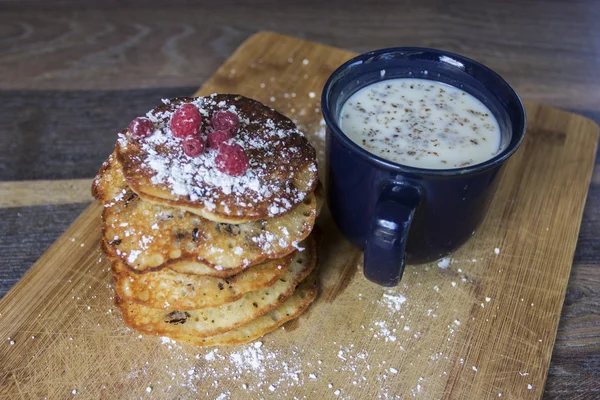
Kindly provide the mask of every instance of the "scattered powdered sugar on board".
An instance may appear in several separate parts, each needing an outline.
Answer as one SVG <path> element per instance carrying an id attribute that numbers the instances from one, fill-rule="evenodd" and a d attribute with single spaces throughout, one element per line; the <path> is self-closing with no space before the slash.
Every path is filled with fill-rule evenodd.
<path id="1" fill-rule="evenodd" d="M 310 393 L 317 393 L 323 398 L 354 398 L 357 393 L 364 393 L 375 399 L 423 397 L 435 396 L 440 390 L 439 382 L 444 382 L 445 375 L 458 365 L 465 373 L 473 376 L 482 375 L 471 369 L 473 365 L 481 366 L 480 362 L 446 348 L 431 346 L 432 327 L 448 326 L 447 330 L 435 330 L 436 343 L 453 340 L 454 334 L 470 321 L 451 312 L 441 314 L 450 307 L 443 300 L 443 294 L 430 290 L 432 283 L 438 284 L 442 293 L 444 289 L 455 292 L 449 282 L 433 281 L 424 279 L 447 274 L 452 271 L 439 271 L 434 263 L 426 275 L 422 266 L 407 267 L 405 280 L 397 288 L 369 290 L 346 290 L 347 299 L 338 299 L 335 308 L 349 299 L 347 311 L 360 315 L 358 326 L 340 324 L 337 329 L 355 329 L 354 335 L 319 336 L 324 327 L 316 326 L 311 316 L 303 321 L 314 337 L 307 338 L 296 333 L 302 332 L 302 326 L 294 333 L 281 329 L 288 337 L 277 337 L 281 332 L 268 335 L 256 342 L 240 346 L 217 348 L 200 348 L 164 337 L 157 338 L 123 330 L 122 320 L 116 324 L 119 328 L 110 339 L 111 346 L 127 353 L 128 366 L 125 370 L 132 387 L 138 388 L 137 398 L 239 398 L 242 391 L 247 398 L 311 398 Z M 427 295 L 417 305 L 410 294 L 408 285 L 427 285 Z M 77 388 L 79 396 L 86 396 L 86 387 L 74 381 L 68 389 Z M 495 293 L 486 307 L 494 305 L 498 299 Z M 523 391 L 530 379 L 525 377 L 521 385 Z M 440 374 L 434 376 L 429 373 L 433 370 Z M 100 341 L 101 346 L 106 346 L 108 342 Z M 86 309 L 87 303 L 81 305 L 80 309 Z M 516 371 L 530 371 L 522 367 Z M 484 293 L 480 301 L 487 300 Z"/>
<path id="2" fill-rule="evenodd" d="M 400 311 L 401 307 L 402 304 L 406 302 L 406 298 L 402 295 L 400 294 L 396 294 L 398 295 L 388 293 L 384 293 L 382 301 L 387 307 L 396 311 Z"/>
<path id="3" fill-rule="evenodd" d="M 231 354 L 231 361 L 239 368 L 249 367 L 254 370 L 261 368 L 264 357 L 263 353 L 259 350 L 262 346 L 262 342 L 255 342 L 253 345 L 245 349 L 240 352 L 235 352 Z"/>
<path id="4" fill-rule="evenodd" d="M 379 328 L 379 333 L 374 335 L 374 337 L 376 337 L 380 336 L 384 338 L 386 342 L 388 341 L 392 341 L 392 342 L 396 341 L 397 337 L 396 336 L 391 333 L 393 333 L 387 326 L 386 321 L 377 321 L 373 324 Z M 395 333 L 395 329 L 394 327 L 394 331 Z"/>
<path id="5" fill-rule="evenodd" d="M 230 386 L 228 382 L 237 381 L 249 397 L 263 396 L 268 393 L 273 393 L 280 397 L 285 398 L 289 392 L 295 388 L 301 388 L 307 380 L 316 381 L 316 367 L 303 365 L 302 360 L 305 351 L 296 347 L 280 350 L 271 350 L 266 348 L 261 340 L 240 346 L 210 349 L 195 355 L 195 365 L 171 367 L 167 361 L 166 367 L 172 379 L 171 385 L 188 388 L 193 392 L 208 398 L 210 392 L 199 393 L 209 387 L 211 392 L 221 391 L 217 398 L 230 398 L 231 392 L 227 390 Z M 187 352 L 195 347 L 182 347 L 174 346 L 171 350 L 173 354 L 172 360 L 180 361 L 182 357 L 188 357 Z M 306 371 L 307 366 L 311 371 Z M 180 364 L 177 362 L 172 365 Z"/>

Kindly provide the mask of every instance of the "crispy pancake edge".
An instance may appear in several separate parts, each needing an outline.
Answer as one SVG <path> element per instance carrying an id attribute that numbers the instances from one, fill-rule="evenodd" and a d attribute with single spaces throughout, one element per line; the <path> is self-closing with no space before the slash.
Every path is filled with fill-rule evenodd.
<path id="1" fill-rule="evenodd" d="M 171 298 L 167 300 L 157 298 L 154 292 L 150 291 L 147 301 L 142 299 L 143 293 L 142 283 L 135 284 L 135 280 L 158 272 L 151 272 L 140 274 L 132 272 L 120 262 L 113 263 L 113 268 L 118 277 L 115 281 L 115 289 L 118 296 L 123 299 L 154 308 L 189 310 L 215 307 L 238 300 L 247 292 L 259 290 L 270 286 L 279 279 L 291 264 L 292 260 L 295 256 L 294 252 L 282 258 L 270 260 L 265 263 L 257 265 L 251 268 L 258 268 L 267 263 L 278 263 L 282 268 L 276 268 L 275 272 L 269 280 L 264 280 L 259 284 L 249 283 L 244 291 L 235 290 L 237 281 L 244 279 L 242 275 L 251 273 L 251 269 L 247 269 L 237 274 L 227 278 L 208 276 L 193 275 L 180 273 L 166 269 L 170 281 L 190 279 L 196 280 L 198 285 L 196 290 L 200 291 L 202 287 L 213 287 L 219 287 L 218 296 L 210 296 L 202 297 L 204 302 L 201 306 L 194 300 L 195 306 L 189 306 L 185 304 L 185 299 L 181 299 L 177 302 Z M 125 291 L 124 280 L 129 280 L 130 296 Z M 183 282 L 177 290 L 185 290 Z"/>
<path id="2" fill-rule="evenodd" d="M 268 305 L 243 320 L 226 327 L 213 329 L 195 333 L 193 336 L 198 337 L 204 337 L 217 335 L 237 328 L 267 313 L 283 304 L 294 292 L 296 288 L 317 266 L 317 245 L 313 242 L 309 265 L 301 271 L 299 275 L 286 291 L 286 292 L 279 295 L 276 302 Z M 133 317 L 129 315 L 130 313 L 128 308 L 132 303 L 115 295 L 115 301 L 118 307 L 120 308 L 124 323 L 131 328 L 141 332 L 154 335 L 170 337 L 177 334 L 184 335 L 187 334 L 177 333 L 177 329 L 170 325 L 163 325 L 169 329 L 158 329 L 154 326 L 148 327 L 148 324 L 137 324 Z M 162 320 L 157 323 L 153 325 L 158 325 L 162 322 L 168 324 Z M 168 310 L 159 310 L 167 314 Z M 262 289 L 267 290 L 268 288 Z"/>
<path id="3" fill-rule="evenodd" d="M 218 335 L 200 338 L 189 335 L 173 335 L 171 338 L 175 340 L 187 342 L 200 346 L 227 346 L 240 345 L 248 343 L 258 339 L 269 333 L 274 331 L 286 323 L 301 316 L 315 300 L 318 294 L 317 275 L 316 269 L 300 283 L 291 297 L 278 307 L 252 321 L 233 330 Z M 275 313 L 283 314 L 288 307 L 293 307 L 293 313 L 286 312 L 284 316 L 279 320 L 275 320 L 271 315 Z M 254 329 L 249 335 L 247 331 Z"/>

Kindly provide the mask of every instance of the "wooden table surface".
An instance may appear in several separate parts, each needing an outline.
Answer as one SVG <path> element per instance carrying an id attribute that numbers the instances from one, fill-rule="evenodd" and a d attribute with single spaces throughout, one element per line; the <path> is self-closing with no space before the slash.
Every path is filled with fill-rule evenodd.
<path id="1" fill-rule="evenodd" d="M 150 0 L 142 5 L 111 0 L 82 3 L 75 1 L 56 1 L 52 8 L 48 2 L 0 0 L 0 279 L 0 296 L 4 295 L 90 202 L 89 183 L 105 157 L 111 152 L 116 133 L 134 117 L 143 114 L 162 98 L 191 94 L 251 34 L 261 30 L 272 30 L 360 52 L 390 46 L 429 46 L 460 53 L 487 64 L 506 78 L 526 100 L 541 102 L 586 115 L 600 124 L 600 1 L 381 1 L 373 6 L 356 2 L 274 2 L 196 2 L 193 6 L 184 1 L 159 2 Z M 545 392 L 545 398 L 587 399 L 600 397 L 600 231 L 600 170 L 597 162 L 591 184 Z"/>

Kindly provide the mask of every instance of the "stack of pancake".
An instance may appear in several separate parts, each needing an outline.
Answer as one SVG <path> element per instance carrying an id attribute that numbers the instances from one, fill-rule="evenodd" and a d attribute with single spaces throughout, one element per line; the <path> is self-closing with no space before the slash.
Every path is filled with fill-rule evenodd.
<path id="1" fill-rule="evenodd" d="M 120 133 L 113 153 L 104 163 L 93 183 L 92 194 L 103 203 L 103 249 L 111 260 L 117 301 L 127 325 L 139 331 L 203 345 L 239 344 L 253 340 L 299 316 L 316 297 L 317 244 L 311 234 L 322 198 L 318 182 L 315 150 L 289 119 L 256 101 L 237 95 L 213 95 L 199 98 L 180 98 L 168 101 L 148 113 L 142 122 L 150 127 L 143 137 L 132 133 L 137 127 L 131 126 Z M 190 156 L 182 150 L 182 140 L 171 132 L 173 114 L 186 103 L 198 108 L 203 120 L 197 134 L 200 140 L 215 129 L 211 124 L 211 116 L 220 111 L 234 113 L 239 120 L 239 127 L 228 143 L 241 147 L 247 158 L 247 171 L 233 175 L 216 168 L 215 159 L 221 148 L 206 148 L 200 155 Z"/>

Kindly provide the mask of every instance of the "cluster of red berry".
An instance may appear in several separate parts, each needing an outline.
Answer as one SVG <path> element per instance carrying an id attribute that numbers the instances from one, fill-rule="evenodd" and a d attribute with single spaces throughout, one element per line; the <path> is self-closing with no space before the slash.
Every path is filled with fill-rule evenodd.
<path id="1" fill-rule="evenodd" d="M 244 150 L 240 145 L 225 143 L 236 134 L 239 128 L 239 117 L 231 111 L 218 111 L 213 114 L 211 120 L 211 129 L 206 136 L 206 141 L 201 135 L 202 117 L 198 108 L 192 104 L 186 103 L 178 108 L 173 114 L 170 121 L 170 128 L 173 136 L 183 139 L 183 152 L 192 158 L 198 156 L 205 152 L 206 142 L 210 148 L 217 149 L 218 153 L 215 159 L 216 169 L 233 176 L 243 175 L 249 166 L 248 158 Z M 154 125 L 152 121 L 146 118 L 141 117 L 133 120 L 129 127 L 132 137 L 137 138 L 147 137 L 153 133 Z"/>

